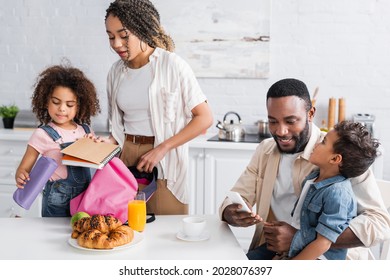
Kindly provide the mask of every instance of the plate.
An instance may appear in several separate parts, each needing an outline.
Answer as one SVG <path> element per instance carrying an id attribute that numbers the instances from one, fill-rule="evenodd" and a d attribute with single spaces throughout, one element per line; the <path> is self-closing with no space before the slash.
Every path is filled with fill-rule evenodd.
<path id="1" fill-rule="evenodd" d="M 70 245 L 75 248 L 88 251 L 96 251 L 100 252 L 115 251 L 126 249 L 134 246 L 142 241 L 144 237 L 143 238 L 143 234 L 136 231 L 134 231 L 134 236 L 133 240 L 129 243 L 119 246 L 115 247 L 111 249 L 94 249 L 86 248 L 81 246 L 77 243 L 77 239 L 74 239 L 70 237 L 68 240 L 69 245 Z"/>
<path id="2" fill-rule="evenodd" d="M 178 232 L 176 236 L 177 238 L 185 241 L 189 241 L 193 242 L 198 241 L 203 241 L 209 239 L 210 236 L 208 231 L 206 231 L 199 236 L 197 237 L 190 237 L 186 235 L 181 231 L 179 232 Z"/>

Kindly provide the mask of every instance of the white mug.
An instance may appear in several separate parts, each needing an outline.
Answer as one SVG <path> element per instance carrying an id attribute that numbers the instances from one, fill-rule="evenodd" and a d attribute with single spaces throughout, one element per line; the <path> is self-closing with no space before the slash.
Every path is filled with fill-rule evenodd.
<path id="1" fill-rule="evenodd" d="M 191 237 L 199 237 L 204 231 L 206 227 L 206 221 L 204 218 L 200 217 L 185 217 L 187 218 L 183 218 L 182 222 L 183 232 L 186 236 Z"/>

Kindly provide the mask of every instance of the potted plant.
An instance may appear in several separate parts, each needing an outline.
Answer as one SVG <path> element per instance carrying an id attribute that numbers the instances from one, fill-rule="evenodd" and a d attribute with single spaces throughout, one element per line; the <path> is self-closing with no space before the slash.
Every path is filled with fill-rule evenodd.
<path id="1" fill-rule="evenodd" d="M 11 106 L 2 105 L 4 106 L 0 106 L 0 117 L 4 118 L 3 119 L 3 122 L 4 128 L 8 128 L 12 129 L 13 128 L 14 120 L 16 116 L 19 111 L 19 108 L 15 105 L 9 105 Z"/>

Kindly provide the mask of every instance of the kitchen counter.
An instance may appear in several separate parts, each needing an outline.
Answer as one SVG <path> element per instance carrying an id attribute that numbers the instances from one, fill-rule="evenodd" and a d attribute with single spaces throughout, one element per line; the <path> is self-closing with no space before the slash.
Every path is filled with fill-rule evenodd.
<path id="1" fill-rule="evenodd" d="M 255 150 L 259 143 L 245 143 L 239 142 L 217 141 L 206 141 L 210 138 L 216 135 L 215 133 L 208 133 L 199 136 L 195 138 L 189 142 L 189 147 L 194 148 L 214 148 L 218 149 L 249 150 Z M 34 130 L 35 129 L 23 129 L 0 129 L 0 135 L 1 139 L 8 140 L 17 140 L 21 141 L 25 140 L 26 144 Z M 105 136 L 108 134 L 96 133 L 99 135 Z"/>
<path id="2" fill-rule="evenodd" d="M 25 128 L 27 129 L 0 129 L 0 133 L 1 139 L 6 140 L 11 140 L 26 141 L 26 144 L 29 139 L 34 130 L 35 129 L 31 129 Z"/>
<path id="3" fill-rule="evenodd" d="M 125 249 L 113 251 L 92 251 L 73 247 L 68 243 L 71 233 L 70 218 L 0 218 L 1 237 L 0 242 L 0 260 L 76 260 L 81 259 L 96 260 L 100 259 L 139 260 L 230 260 L 247 260 L 246 256 L 227 224 L 220 221 L 216 215 L 205 215 L 210 238 L 208 240 L 192 242 L 178 239 L 176 235 L 181 229 L 181 219 L 186 216 L 178 215 L 156 216 L 156 221 L 147 224 L 143 234 L 143 240 L 133 246 Z"/>
<path id="4" fill-rule="evenodd" d="M 219 141 L 206 141 L 211 137 L 215 136 L 215 132 L 214 134 L 210 133 L 202 135 L 201 135 L 195 138 L 189 142 L 189 147 L 192 148 L 202 148 L 221 149 L 242 150 L 252 150 L 254 151 L 258 145 L 258 143 L 239 142 Z"/>

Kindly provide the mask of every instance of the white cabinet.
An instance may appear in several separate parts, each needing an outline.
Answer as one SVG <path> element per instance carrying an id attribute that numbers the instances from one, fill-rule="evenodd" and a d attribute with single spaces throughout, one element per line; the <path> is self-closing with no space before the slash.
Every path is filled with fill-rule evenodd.
<path id="1" fill-rule="evenodd" d="M 189 213 L 193 215 L 196 214 L 203 214 L 204 212 L 203 206 L 204 202 L 204 165 L 205 167 L 204 158 L 204 148 L 189 148 L 189 173 L 188 177 L 189 181 L 190 199 L 189 206 Z"/>
<path id="2" fill-rule="evenodd" d="M 248 164 L 258 144 L 215 142 L 205 142 L 198 142 L 196 146 L 194 143 L 190 144 L 189 155 L 190 160 L 189 164 L 190 196 L 190 214 L 218 214 L 219 207 L 226 196 L 227 191 L 229 191 L 235 183 Z M 248 248 L 253 235 L 254 227 L 244 228 L 231 227 L 243 250 Z"/>
<path id="3" fill-rule="evenodd" d="M 194 199 L 190 208 L 194 214 L 213 214 L 218 213 L 219 206 L 225 198 L 227 191 L 229 191 L 246 167 L 254 151 L 251 151 L 220 149 L 196 148 L 194 149 L 190 149 L 190 184 L 192 192 L 191 194 Z"/>
<path id="4" fill-rule="evenodd" d="M 23 216 L 30 217 L 41 217 L 41 196 L 39 196 L 29 210 L 25 211 L 16 204 L 13 199 L 13 194 L 16 189 L 15 182 L 15 172 L 25 152 L 28 139 L 32 132 L 7 130 L 8 129 L 0 130 L 0 217 L 10 217 L 16 213 L 20 214 L 23 213 Z"/>

